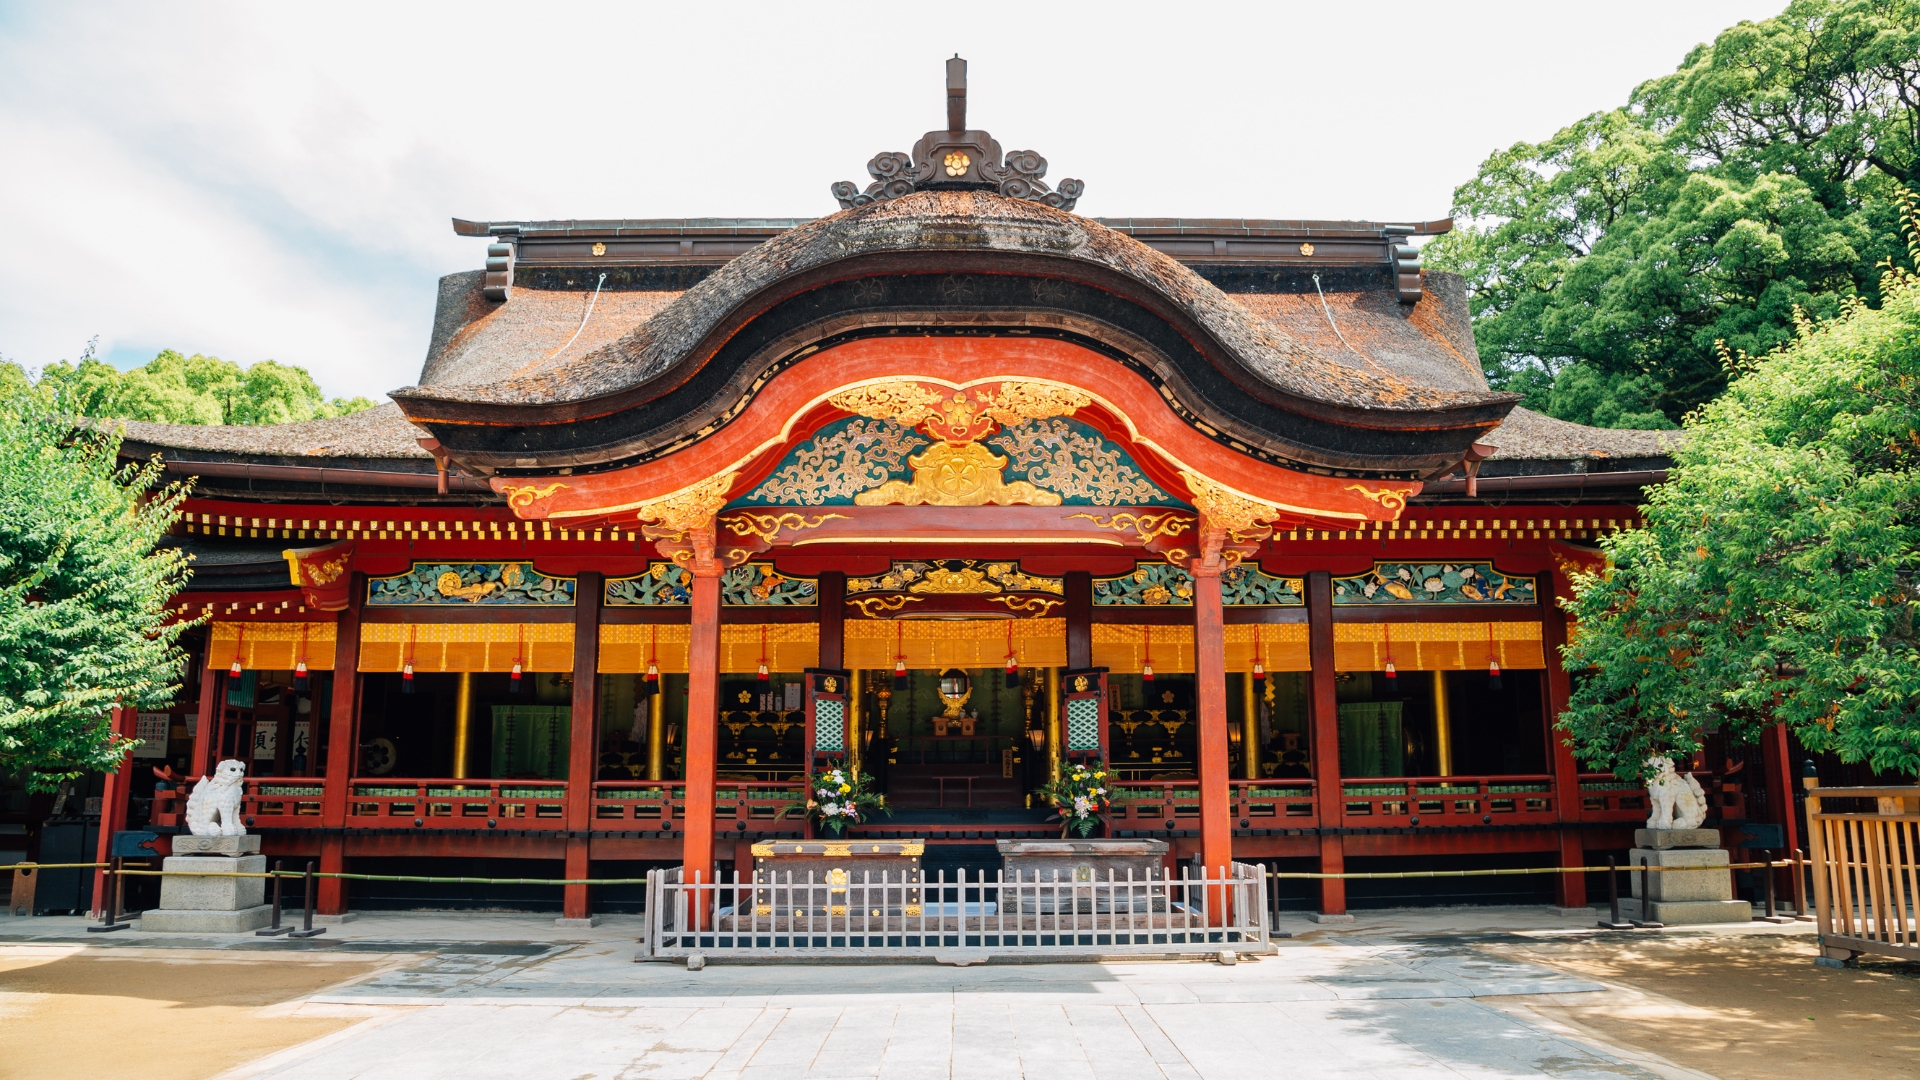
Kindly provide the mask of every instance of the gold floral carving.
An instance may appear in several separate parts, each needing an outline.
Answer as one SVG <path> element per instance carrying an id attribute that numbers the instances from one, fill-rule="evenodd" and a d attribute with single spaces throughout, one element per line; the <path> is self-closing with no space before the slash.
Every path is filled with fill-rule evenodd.
<path id="1" fill-rule="evenodd" d="M 770 545 L 774 544 L 782 531 L 802 531 L 818 527 L 829 519 L 845 519 L 847 515 L 827 513 L 809 517 L 793 512 L 774 514 L 758 514 L 750 512 L 736 512 L 721 518 L 720 522 L 736 536 L 757 538 Z"/>
<path id="2" fill-rule="evenodd" d="M 922 601 L 922 597 L 912 596 L 882 596 L 857 599 L 849 602 L 859 608 L 864 616 L 870 618 L 880 617 L 878 613 L 898 611 L 909 603 Z"/>
<path id="3" fill-rule="evenodd" d="M 318 586 L 328 584 L 337 579 L 344 570 L 348 560 L 345 556 L 317 564 L 305 564 L 304 569 L 308 583 Z"/>
<path id="4" fill-rule="evenodd" d="M 543 487 L 532 485 L 517 486 L 508 484 L 501 489 L 508 497 L 508 505 L 516 511 L 528 509 L 535 503 L 550 497 L 560 490 L 570 489 L 570 485 L 564 483 L 556 482 Z"/>
<path id="5" fill-rule="evenodd" d="M 1059 494 L 1042 491 L 1027 481 L 1004 482 L 1002 472 L 1009 460 L 978 444 L 939 442 L 907 461 L 914 470 L 913 482 L 894 480 L 856 496 L 854 502 L 860 506 L 915 505 L 953 506 L 1018 505 L 1059 506 L 1063 500 Z"/>
<path id="6" fill-rule="evenodd" d="M 1193 496 L 1195 504 L 1208 531 L 1218 533 L 1236 543 L 1244 543 L 1264 538 L 1272 534 L 1271 523 L 1282 514 L 1278 507 L 1248 498 L 1196 473 L 1188 471 L 1181 474 Z"/>
<path id="7" fill-rule="evenodd" d="M 1091 403 L 1091 397 L 1078 389 L 1037 382 L 1012 381 L 948 393 L 911 381 L 870 384 L 832 395 L 828 400 L 836 407 L 865 417 L 890 420 L 910 427 L 925 424 L 929 434 L 953 443 L 969 442 L 987 434 L 994 424 L 1011 425 L 1024 421 L 1071 414 Z"/>
<path id="8" fill-rule="evenodd" d="M 970 567 L 951 570 L 937 565 L 926 572 L 924 577 L 908 587 L 910 592 L 916 593 L 940 595 L 984 594 L 999 593 L 1003 591 L 1001 586 L 987 579 L 986 570 Z"/>
<path id="9" fill-rule="evenodd" d="M 1163 536 L 1176 536 L 1193 528 L 1195 518 L 1177 511 L 1139 514 L 1124 512 L 1104 516 L 1091 513 L 1077 513 L 1069 516 L 1067 520 L 1084 519 L 1092 521 L 1096 527 L 1121 531 L 1133 530 L 1143 545 Z"/>
<path id="10" fill-rule="evenodd" d="M 736 474 L 729 472 L 701 482 L 664 497 L 643 503 L 637 508 L 636 515 L 640 521 L 657 523 L 647 529 L 648 539 L 683 539 L 690 531 L 712 528 L 715 515 L 724 504 Z"/>
<path id="11" fill-rule="evenodd" d="M 1063 605 L 1065 601 L 1038 597 L 999 596 L 991 598 L 990 602 L 1002 604 L 1012 611 L 1022 613 L 1028 613 L 1041 618 L 1046 618 L 1054 607 Z"/>
<path id="12" fill-rule="evenodd" d="M 1342 490 L 1351 490 L 1360 492 L 1362 496 L 1382 506 L 1383 509 L 1397 513 L 1405 508 L 1409 491 L 1402 489 L 1385 488 L 1381 489 L 1370 489 L 1358 484 L 1350 484 Z"/>
<path id="13" fill-rule="evenodd" d="M 466 600 L 471 603 L 475 603 L 501 586 L 499 582 L 485 581 L 463 586 L 460 573 L 450 570 L 439 575 L 436 584 L 437 591 L 444 596 Z"/>

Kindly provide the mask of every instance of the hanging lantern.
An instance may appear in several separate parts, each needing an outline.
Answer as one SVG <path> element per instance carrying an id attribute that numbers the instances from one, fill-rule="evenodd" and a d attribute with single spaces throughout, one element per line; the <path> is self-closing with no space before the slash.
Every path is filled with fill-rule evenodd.
<path id="1" fill-rule="evenodd" d="M 903 691 L 907 689 L 908 685 L 907 669 L 905 665 L 903 643 L 903 624 L 896 622 L 896 659 L 892 681 L 892 686 L 895 691 Z"/>
<path id="2" fill-rule="evenodd" d="M 296 694 L 307 694 L 310 684 L 308 670 L 305 658 L 308 630 L 304 623 L 301 630 L 300 648 L 294 673 L 293 689 Z"/>
<path id="3" fill-rule="evenodd" d="M 650 698 L 660 692 L 660 678 L 657 662 L 657 626 L 650 630 L 650 653 L 647 669 L 637 689 L 637 696 L 643 699 Z"/>
<path id="4" fill-rule="evenodd" d="M 1397 674 L 1391 651 L 1390 624 L 1383 624 L 1383 636 L 1386 648 L 1386 658 L 1384 668 L 1387 693 L 1398 693 Z"/>

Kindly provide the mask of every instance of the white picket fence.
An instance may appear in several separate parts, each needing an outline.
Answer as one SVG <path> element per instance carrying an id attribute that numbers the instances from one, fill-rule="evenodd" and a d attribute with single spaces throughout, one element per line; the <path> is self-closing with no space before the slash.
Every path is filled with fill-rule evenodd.
<path id="1" fill-rule="evenodd" d="M 643 958 L 667 960 L 688 957 L 921 957 L 959 950 L 978 950 L 998 955 L 1153 954 L 1269 951 L 1266 876 L 1259 866 L 1236 863 L 1200 876 L 1187 866 L 1178 877 L 1109 876 L 1100 880 L 1004 880 L 1001 872 L 920 877 L 896 872 L 861 871 L 821 881 L 812 873 L 758 883 L 729 872 L 718 882 L 686 881 L 680 867 L 648 872 Z"/>

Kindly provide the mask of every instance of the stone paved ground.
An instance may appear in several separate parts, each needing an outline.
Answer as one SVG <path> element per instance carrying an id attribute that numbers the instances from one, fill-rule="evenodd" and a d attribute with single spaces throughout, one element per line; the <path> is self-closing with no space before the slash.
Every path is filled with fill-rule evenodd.
<path id="1" fill-rule="evenodd" d="M 1030 1077 L 1453 1077 L 1645 1078 L 1705 1076 L 1555 1022 L 1550 1011 L 1512 1004 L 1597 995 L 1609 987 L 1480 946 L 1577 934 L 1585 924 L 1522 908 L 1380 913 L 1346 927 L 1290 926 L 1301 935 L 1269 958 L 1227 966 L 1202 962 L 946 966 L 711 966 L 697 973 L 666 964 L 633 964 L 638 920 L 613 919 L 590 931 L 562 930 L 533 916 L 384 916 L 331 927 L 327 937 L 307 945 L 251 938 L 171 940 L 131 932 L 92 938 L 92 948 L 326 949 L 411 954 L 361 978 L 274 1007 L 275 1015 L 348 1018 L 352 1026 L 224 1073 L 222 1080 L 262 1078 L 569 1078 Z M 0 949 L 9 941 L 70 942 L 80 937 L 77 921 L 0 919 Z"/>

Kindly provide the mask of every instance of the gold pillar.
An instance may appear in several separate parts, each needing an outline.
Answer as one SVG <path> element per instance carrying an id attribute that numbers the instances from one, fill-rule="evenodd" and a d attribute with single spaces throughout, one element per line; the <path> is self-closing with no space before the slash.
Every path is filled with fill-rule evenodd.
<path id="1" fill-rule="evenodd" d="M 1243 716 L 1241 745 L 1243 753 L 1243 771 L 1245 779 L 1256 780 L 1261 778 L 1260 765 L 1258 696 L 1253 675 L 1249 672 L 1242 674 L 1244 712 Z"/>
<path id="2" fill-rule="evenodd" d="M 1046 678 L 1046 694 L 1047 702 L 1046 724 L 1048 776 L 1050 780 L 1058 780 L 1061 774 L 1062 750 L 1061 701 L 1060 669 L 1048 667 Z"/>
<path id="3" fill-rule="evenodd" d="M 1444 671 L 1434 670 L 1433 677 L 1434 708 L 1437 755 L 1437 775 L 1448 776 L 1453 774 L 1452 755 L 1450 732 L 1450 718 Z"/>
<path id="4" fill-rule="evenodd" d="M 863 764 L 862 729 L 864 725 L 863 708 L 864 704 L 863 693 L 864 680 L 862 671 L 856 668 L 851 674 L 847 732 L 849 765 L 854 772 L 859 772 Z"/>
<path id="5" fill-rule="evenodd" d="M 656 688 L 656 692 L 648 698 L 648 749 L 647 778 L 652 781 L 662 781 L 666 779 L 665 773 L 666 749 L 665 743 L 666 729 L 664 718 L 665 685 L 663 676 Z"/>
<path id="6" fill-rule="evenodd" d="M 456 694 L 452 778 L 463 779 L 468 777 L 468 762 L 472 715 L 472 673 L 462 671 L 458 677 Z"/>

